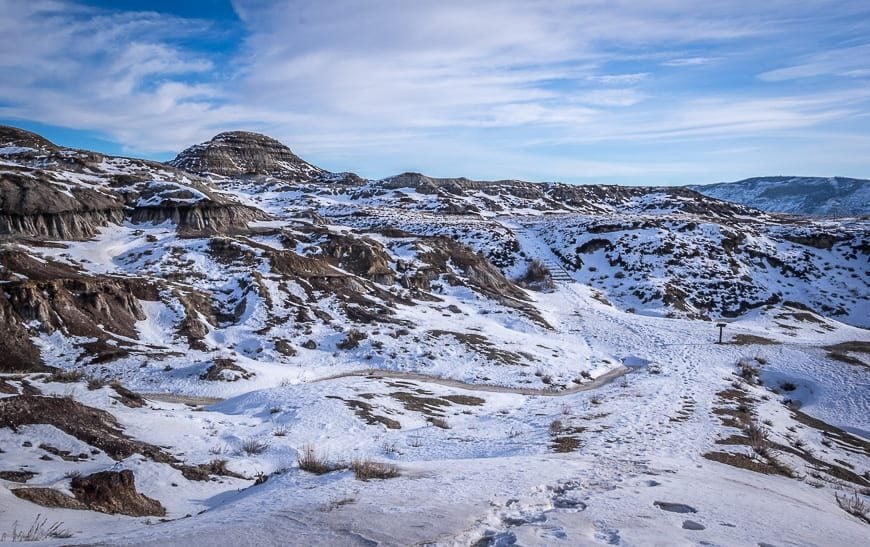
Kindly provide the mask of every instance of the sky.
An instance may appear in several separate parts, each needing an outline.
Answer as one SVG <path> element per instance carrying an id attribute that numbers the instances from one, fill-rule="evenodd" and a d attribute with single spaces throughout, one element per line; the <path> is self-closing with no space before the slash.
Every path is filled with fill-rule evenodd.
<path id="1" fill-rule="evenodd" d="M 863 0 L 764 1 L 590 0 L 286 0 L 123 1 L 0 0 L 0 122 L 36 131 L 60 145 L 163 160 L 224 130 L 250 130 L 276 137 L 303 158 L 330 171 L 352 171 L 373 179 L 413 170 L 433 176 L 640 185 L 711 183 L 765 175 L 793 175 L 870 177 L 870 2 Z"/>

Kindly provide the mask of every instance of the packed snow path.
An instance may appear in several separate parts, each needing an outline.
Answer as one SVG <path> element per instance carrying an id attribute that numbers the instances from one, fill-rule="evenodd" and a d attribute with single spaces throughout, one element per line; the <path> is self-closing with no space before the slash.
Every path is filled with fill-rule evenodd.
<path id="1" fill-rule="evenodd" d="M 559 397 L 596 389 L 604 386 L 623 376 L 631 371 L 630 367 L 620 366 L 596 378 L 588 383 L 560 390 L 549 390 L 485 384 L 473 384 L 456 380 L 409 372 L 368 369 L 343 373 L 315 380 L 314 382 L 321 382 L 350 377 L 387 378 L 409 380 L 413 380 L 471 391 L 497 393 L 507 393 L 532 396 L 538 396 Z"/>

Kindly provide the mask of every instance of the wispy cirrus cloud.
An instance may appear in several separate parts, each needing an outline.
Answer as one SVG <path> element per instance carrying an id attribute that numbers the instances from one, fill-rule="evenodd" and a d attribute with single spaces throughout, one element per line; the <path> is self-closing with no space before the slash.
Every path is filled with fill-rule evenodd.
<path id="1" fill-rule="evenodd" d="M 676 58 L 667 60 L 661 63 L 663 66 L 672 67 L 686 67 L 706 65 L 713 63 L 719 60 L 717 57 L 684 57 L 682 58 Z"/>
<path id="2" fill-rule="evenodd" d="M 759 75 L 760 79 L 772 82 L 776 82 L 824 76 L 854 78 L 870 78 L 870 43 L 856 46 L 829 50 L 804 56 L 798 59 L 796 64 L 764 72 Z"/>

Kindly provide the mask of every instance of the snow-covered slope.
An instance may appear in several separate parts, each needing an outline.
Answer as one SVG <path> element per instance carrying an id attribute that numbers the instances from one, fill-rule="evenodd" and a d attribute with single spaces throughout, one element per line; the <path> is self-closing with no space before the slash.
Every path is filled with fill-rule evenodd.
<path id="1" fill-rule="evenodd" d="M 870 478 L 868 359 L 868 221 L 801 219 L 772 215 L 686 190 L 431 178 L 413 172 L 375 182 L 314 168 L 265 136 L 221 137 L 186 150 L 172 166 L 63 149 L 29 133 L 5 127 L 0 143 L 0 377 L 0 542 L 28 537 L 63 543 L 119 545 L 358 544 L 513 545 L 664 544 L 796 544 L 861 543 L 868 525 L 840 508 L 842 500 L 866 501 Z M 728 322 L 721 346 L 712 320 Z M 359 481 L 366 469 L 391 478 Z"/>
<path id="2" fill-rule="evenodd" d="M 751 178 L 736 182 L 690 186 L 689 188 L 708 196 L 723 200 L 739 203 L 767 211 L 800 215 L 823 216 L 870 216 L 870 180 L 839 177 L 793 177 L 779 176 Z"/>

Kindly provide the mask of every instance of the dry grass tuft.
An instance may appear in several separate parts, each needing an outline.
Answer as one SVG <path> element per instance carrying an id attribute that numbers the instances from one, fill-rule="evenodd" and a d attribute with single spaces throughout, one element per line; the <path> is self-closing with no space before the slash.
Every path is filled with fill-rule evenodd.
<path id="1" fill-rule="evenodd" d="M 744 428 L 748 441 L 750 447 L 754 453 L 761 457 L 768 457 L 770 448 L 769 431 L 764 427 L 760 425 L 754 420 L 749 420 Z"/>
<path id="2" fill-rule="evenodd" d="M 54 372 L 46 378 L 46 382 L 69 383 L 76 383 L 82 381 L 85 377 L 84 371 L 76 370 L 61 370 Z"/>
<path id="3" fill-rule="evenodd" d="M 367 481 L 371 479 L 388 479 L 400 476 L 400 472 L 398 467 L 389 463 L 379 462 L 367 459 L 361 460 L 353 460 L 350 465 L 350 469 L 354 472 L 355 478 L 362 481 Z"/>
<path id="4" fill-rule="evenodd" d="M 248 455 L 258 455 L 264 453 L 270 447 L 270 443 L 267 441 L 255 438 L 248 438 L 243 440 L 240 446 L 240 451 Z"/>
<path id="5" fill-rule="evenodd" d="M 429 417 L 428 422 L 433 425 L 442 429 L 450 429 L 450 426 L 446 419 L 438 417 Z"/>
<path id="6" fill-rule="evenodd" d="M 301 470 L 313 473 L 320 475 L 328 473 L 339 468 L 330 462 L 326 456 L 319 455 L 314 447 L 310 445 L 305 445 L 297 459 L 298 465 Z"/>
<path id="7" fill-rule="evenodd" d="M 47 518 L 43 518 L 38 514 L 28 530 L 19 530 L 17 527 L 17 520 L 13 525 L 12 531 L 8 536 L 6 533 L 0 534 L 0 542 L 7 542 L 5 541 L 18 542 L 43 541 L 50 539 L 64 538 L 71 538 L 73 535 L 71 531 L 62 527 L 64 522 L 55 522 L 49 526 Z"/>
<path id="8" fill-rule="evenodd" d="M 759 372 L 758 367 L 753 364 L 749 360 L 741 359 L 738 364 L 738 375 L 749 384 L 756 385 Z"/>
<path id="9" fill-rule="evenodd" d="M 840 508 L 864 521 L 866 523 L 870 524 L 870 511 L 857 491 L 853 491 L 853 495 L 851 497 L 847 495 L 840 496 L 840 493 L 835 493 L 835 498 Z"/>

